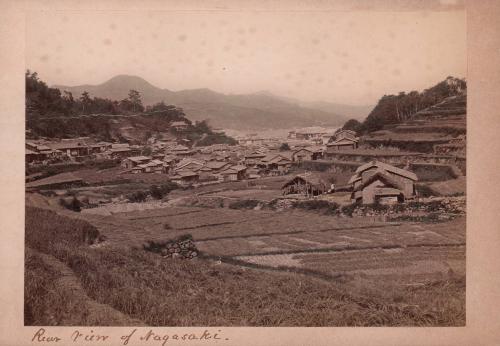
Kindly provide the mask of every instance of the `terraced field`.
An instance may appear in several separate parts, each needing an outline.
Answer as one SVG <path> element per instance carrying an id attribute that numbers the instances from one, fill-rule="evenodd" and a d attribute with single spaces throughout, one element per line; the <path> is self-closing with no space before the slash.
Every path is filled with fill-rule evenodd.
<path id="1" fill-rule="evenodd" d="M 106 246 L 140 246 L 149 240 L 159 241 L 188 233 L 193 236 L 198 248 L 205 257 L 239 266 L 268 270 L 281 270 L 330 279 L 341 277 L 351 283 L 365 280 L 403 285 L 416 285 L 451 275 L 465 275 L 465 217 L 442 223 L 396 223 L 378 222 L 369 217 L 349 218 L 334 217 L 299 211 L 234 210 L 223 208 L 168 207 L 159 209 L 126 212 L 105 216 L 79 214 L 79 216 L 95 225 L 108 239 Z"/>
<path id="2" fill-rule="evenodd" d="M 75 274 L 71 282 L 87 310 L 82 313 L 89 318 L 74 323 L 92 323 L 96 312 L 108 319 L 101 323 L 123 324 L 132 319 L 140 324 L 161 325 L 196 325 L 200 324 L 237 325 L 465 325 L 465 216 L 439 223 L 382 222 L 372 217 L 341 217 L 324 215 L 310 211 L 289 210 L 281 211 L 216 208 L 157 206 L 152 209 L 130 203 L 105 215 L 74 212 L 52 206 L 48 197 L 27 194 L 27 205 L 52 210 L 69 218 L 61 218 L 56 225 L 71 235 L 75 227 L 95 229 L 73 219 L 83 219 L 96 227 L 106 241 L 87 247 L 68 248 L 59 243 L 56 247 L 46 235 L 53 235 L 54 215 L 32 209 L 28 223 L 30 235 L 36 231 L 50 250 L 41 247 L 35 251 L 46 251 L 44 256 L 62 262 Z M 163 258 L 157 254 L 142 250 L 142 245 L 151 240 L 164 241 L 184 234 L 191 234 L 200 253 L 194 260 L 178 260 Z M 43 299 L 58 299 L 58 288 L 54 286 L 55 294 L 34 302 L 33 316 L 44 316 Z M 30 289 L 38 288 L 40 277 L 34 275 Z M 60 265 L 55 267 L 63 277 L 70 272 Z M 185 306 L 202 306 L 196 314 Z M 152 312 L 147 308 L 159 302 L 161 306 Z M 280 311 L 277 315 L 271 315 L 269 306 Z M 208 302 L 216 301 L 217 310 Z M 75 297 L 67 296 L 66 303 Z M 32 239 L 33 247 L 39 244 Z M 126 316 L 120 321 L 120 313 Z"/>

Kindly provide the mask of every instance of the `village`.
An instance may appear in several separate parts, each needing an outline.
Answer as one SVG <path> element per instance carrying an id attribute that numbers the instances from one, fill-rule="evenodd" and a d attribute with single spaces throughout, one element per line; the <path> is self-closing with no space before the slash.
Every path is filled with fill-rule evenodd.
<path id="1" fill-rule="evenodd" d="M 465 174 L 465 135 L 453 137 L 442 135 L 435 140 L 431 152 L 410 151 L 373 142 L 373 135 L 360 138 L 356 132 L 351 130 L 314 127 L 290 130 L 285 138 L 264 138 L 254 133 L 236 138 L 237 145 L 219 144 L 204 146 L 196 146 L 180 136 L 191 125 L 182 121 L 174 121 L 169 126 L 178 136 L 167 133 L 158 133 L 141 143 L 116 143 L 97 141 L 90 137 L 54 140 L 46 139 L 26 140 L 26 158 L 27 168 L 26 187 L 28 191 L 68 188 L 89 185 L 84 177 L 78 176 L 79 169 L 97 165 L 106 169 L 94 169 L 97 175 L 104 172 L 116 179 L 123 177 L 137 181 L 172 182 L 183 188 L 193 188 L 230 182 L 246 182 L 246 186 L 258 185 L 261 178 L 282 177 L 281 195 L 292 195 L 314 198 L 324 195 L 342 196 L 343 203 L 371 204 L 375 203 L 388 204 L 400 203 L 431 195 L 434 186 L 435 196 L 439 196 L 438 188 L 444 181 L 451 180 L 452 194 L 458 195 L 465 192 L 465 185 L 461 183 Z M 447 102 L 461 108 L 465 106 L 453 98 Z M 60 174 L 47 174 L 48 169 L 57 173 L 59 168 Z"/>

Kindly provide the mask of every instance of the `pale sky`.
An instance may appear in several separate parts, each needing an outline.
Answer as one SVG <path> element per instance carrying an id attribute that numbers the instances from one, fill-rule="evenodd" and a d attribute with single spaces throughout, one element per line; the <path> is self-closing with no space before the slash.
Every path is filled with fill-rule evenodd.
<path id="1" fill-rule="evenodd" d="M 451 75 L 457 77 L 466 77 L 466 15 L 464 10 L 426 12 L 324 11 L 226 11 L 100 12 L 65 12 L 37 13 L 26 16 L 26 67 L 39 73 L 40 78 L 50 84 L 76 85 L 85 84 L 99 84 L 118 74 L 138 75 L 158 87 L 173 90 L 208 88 L 219 92 L 238 94 L 267 90 L 279 95 L 310 101 L 320 100 L 357 105 L 374 104 L 382 95 L 427 88 Z"/>

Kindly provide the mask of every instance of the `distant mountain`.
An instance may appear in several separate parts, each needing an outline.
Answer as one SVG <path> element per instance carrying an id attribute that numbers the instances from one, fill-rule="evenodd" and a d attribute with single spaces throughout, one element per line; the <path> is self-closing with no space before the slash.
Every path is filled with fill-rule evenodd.
<path id="1" fill-rule="evenodd" d="M 159 89 L 140 77 L 127 75 L 118 75 L 103 83 L 98 85 L 86 85 L 72 86 L 54 85 L 52 87 L 71 92 L 75 98 L 79 97 L 84 91 L 87 91 L 91 97 L 95 96 L 97 97 L 108 98 L 112 100 L 120 100 L 126 98 L 130 90 L 133 89 L 141 92 L 143 103 L 146 105 L 155 103 L 170 98 L 170 94 L 174 93 L 166 89 Z"/>
<path id="2" fill-rule="evenodd" d="M 264 90 L 256 93 L 256 94 L 261 95 L 265 95 L 276 98 L 280 99 L 289 103 L 297 104 L 299 106 L 311 109 L 319 110 L 327 113 L 340 114 L 350 119 L 354 119 L 361 120 L 365 118 L 371 111 L 374 107 L 374 105 L 352 105 L 337 103 L 322 101 L 313 101 L 309 102 L 303 101 L 293 98 L 286 97 L 274 95 L 271 91 Z"/>
<path id="3" fill-rule="evenodd" d="M 85 90 L 92 96 L 117 100 L 126 98 L 130 89 L 140 91 L 144 105 L 150 105 L 162 101 L 182 108 L 190 120 L 203 120 L 208 119 L 212 126 L 226 128 L 244 130 L 252 129 L 285 128 L 312 126 L 341 126 L 348 118 L 341 113 L 307 106 L 292 100 L 266 93 L 260 93 L 236 95 L 232 94 L 228 95 L 216 92 L 209 89 L 198 89 L 175 91 L 158 88 L 138 76 L 118 75 L 99 85 L 88 85 L 72 86 L 54 85 L 53 87 L 62 90 L 72 92 L 74 97 L 79 97 Z"/>

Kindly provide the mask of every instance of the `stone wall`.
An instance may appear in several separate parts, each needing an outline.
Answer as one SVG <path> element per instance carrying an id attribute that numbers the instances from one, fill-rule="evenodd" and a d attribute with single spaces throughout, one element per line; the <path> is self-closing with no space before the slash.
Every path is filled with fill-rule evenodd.
<path id="1" fill-rule="evenodd" d="M 160 242 L 150 241 L 144 245 L 144 250 L 159 254 L 165 258 L 179 258 L 190 259 L 194 258 L 198 256 L 198 251 L 194 243 L 193 239 L 189 236 L 185 236 L 176 239 Z"/>

